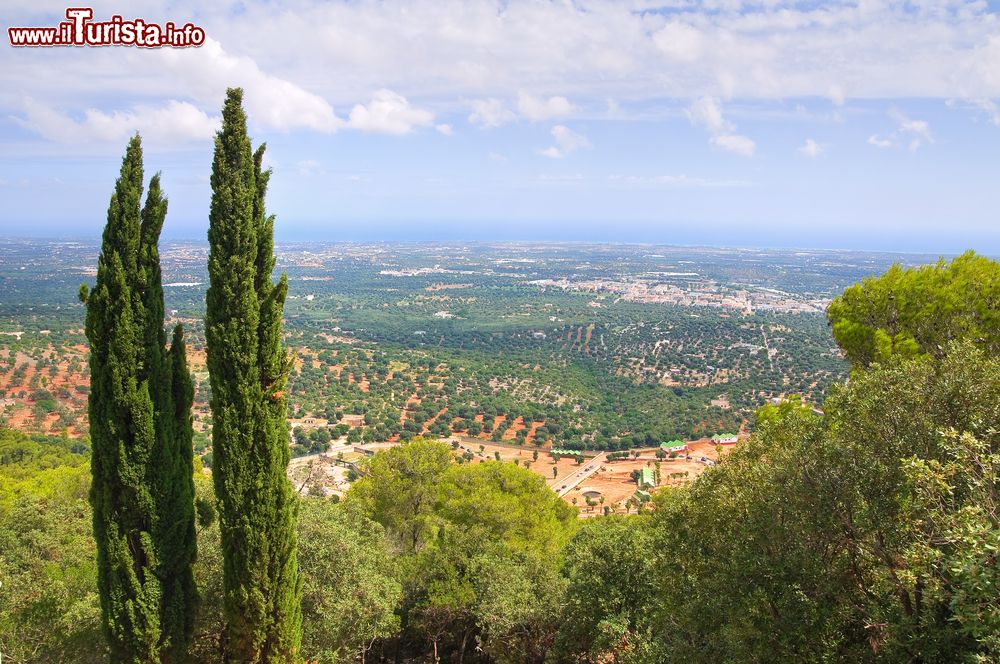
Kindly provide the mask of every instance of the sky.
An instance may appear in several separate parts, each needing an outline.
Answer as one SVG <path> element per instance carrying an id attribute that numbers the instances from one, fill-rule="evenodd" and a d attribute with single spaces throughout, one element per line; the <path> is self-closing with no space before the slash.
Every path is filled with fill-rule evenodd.
<path id="1" fill-rule="evenodd" d="M 113 16 L 202 26 L 207 40 L 198 48 L 76 47 L 14 48 L 3 34 L 0 66 L 0 236 L 99 237 L 126 140 L 138 130 L 143 138 L 147 176 L 160 170 L 170 203 L 164 238 L 205 239 L 213 142 L 226 87 L 243 86 L 253 143 L 267 142 L 266 162 L 273 170 L 268 200 L 279 240 L 551 240 L 867 249 L 951 253 L 969 248 L 1000 255 L 1000 4 L 957 0 L 810 2 L 717 0 L 480 2 L 473 0 L 225 2 L 131 0 L 94 6 L 94 21 Z M 66 5 L 40 0 L 2 0 L 2 27 L 53 26 L 65 19 Z"/>

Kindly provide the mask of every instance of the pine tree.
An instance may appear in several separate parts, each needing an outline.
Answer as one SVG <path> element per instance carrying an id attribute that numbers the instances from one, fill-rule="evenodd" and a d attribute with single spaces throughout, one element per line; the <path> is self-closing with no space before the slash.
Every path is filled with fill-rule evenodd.
<path id="1" fill-rule="evenodd" d="M 176 362 L 185 362 L 179 327 L 169 355 L 165 347 L 163 295 L 157 245 L 167 208 L 157 174 L 151 181 L 146 204 L 140 211 L 143 174 L 141 141 L 137 135 L 129 142 L 109 208 L 94 290 L 81 289 L 81 298 L 87 305 L 86 333 L 90 344 L 91 389 L 89 407 L 93 478 L 90 496 L 98 555 L 98 582 L 104 626 L 112 661 L 144 663 L 182 659 L 192 627 L 196 598 L 191 566 L 195 557 L 190 400 L 175 402 L 178 385 L 186 396 L 191 390 L 187 367 L 175 386 Z"/>
<path id="2" fill-rule="evenodd" d="M 264 199 L 270 171 L 262 171 L 263 145 L 252 153 L 240 89 L 229 89 L 223 110 L 223 126 L 216 139 L 211 185 L 209 287 L 207 295 L 206 331 L 213 421 L 213 477 L 218 501 L 224 561 L 224 611 L 226 624 L 223 642 L 224 659 L 235 662 L 277 664 L 296 661 L 301 637 L 301 583 L 297 565 L 296 498 L 286 474 L 289 459 L 285 390 L 289 366 L 281 341 L 283 305 L 287 291 L 286 276 L 273 284 L 273 218 L 264 212 Z"/>

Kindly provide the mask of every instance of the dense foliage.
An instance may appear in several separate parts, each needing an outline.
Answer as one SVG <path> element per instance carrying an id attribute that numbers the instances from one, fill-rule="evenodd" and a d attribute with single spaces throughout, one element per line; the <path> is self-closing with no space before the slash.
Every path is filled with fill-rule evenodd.
<path id="1" fill-rule="evenodd" d="M 404 596 L 398 610 L 402 621 L 398 635 L 384 643 L 380 653 L 417 656 L 429 643 L 435 660 L 447 655 L 462 660 L 479 650 L 498 662 L 544 662 L 550 651 L 558 628 L 565 582 L 559 575 L 562 550 L 575 529 L 575 510 L 555 496 L 539 475 L 512 464 L 492 461 L 476 464 L 453 464 L 450 445 L 416 439 L 377 455 L 348 495 L 344 506 L 382 524 L 396 558 Z"/>
<path id="2" fill-rule="evenodd" d="M 108 653 L 103 644 L 101 609 L 96 584 L 96 552 L 87 497 L 90 484 L 87 446 L 59 438 L 30 437 L 9 429 L 0 428 L 0 476 L 0 597 L 0 650 L 6 663 L 96 664 L 107 661 Z M 370 648 L 373 639 L 394 635 L 399 622 L 394 612 L 401 594 L 381 526 L 322 499 L 304 498 L 299 527 L 303 576 L 303 650 L 308 659 L 323 662 L 352 661 L 355 654 Z M 196 469 L 195 481 L 199 508 L 198 531 L 199 555 L 194 569 L 202 600 L 192 640 L 191 659 L 198 662 L 217 662 L 223 625 L 223 567 L 219 525 L 214 516 L 211 480 Z"/>
<path id="3" fill-rule="evenodd" d="M 263 146 L 252 152 L 242 105 L 242 89 L 229 89 L 223 110 L 223 126 L 216 138 L 211 184 L 209 279 L 205 325 L 213 423 L 213 475 L 218 503 L 224 559 L 224 599 L 226 624 L 222 647 L 226 660 L 246 664 L 292 662 L 297 660 L 301 636 L 301 578 L 298 571 L 295 530 L 297 502 L 286 474 L 290 454 L 287 442 L 285 387 L 289 368 L 282 342 L 282 310 L 287 290 L 286 277 L 273 284 L 273 217 L 265 214 L 264 201 L 270 171 L 262 170 Z"/>
<path id="4" fill-rule="evenodd" d="M 60 438 L 29 437 L 16 431 L 0 428 L 0 604 L 0 648 L 4 661 L 17 663 L 39 662 L 94 664 L 107 661 L 107 654 L 103 648 L 102 615 L 97 585 L 96 552 L 88 494 L 90 484 L 89 456 L 86 447 Z"/>
<path id="5" fill-rule="evenodd" d="M 970 339 L 992 354 L 1000 353 L 1000 264 L 970 251 L 947 263 L 941 259 L 937 264 L 907 269 L 897 264 L 881 276 L 869 278 L 850 287 L 830 304 L 828 314 L 834 336 L 848 358 L 856 365 L 867 366 L 895 355 L 913 356 L 919 354 L 929 354 L 939 358 L 945 354 L 951 342 L 957 339 Z"/>
<path id="6" fill-rule="evenodd" d="M 140 209 L 143 181 L 142 149 L 138 135 L 130 140 L 109 209 L 94 289 L 81 288 L 80 295 L 87 307 L 86 332 L 90 345 L 89 427 L 93 446 L 91 461 L 93 479 L 90 496 L 98 558 L 98 581 L 104 625 L 113 662 L 169 661 L 182 657 L 193 626 L 196 592 L 192 571 L 195 552 L 190 411 L 192 391 L 180 326 L 175 332 L 173 346 L 166 350 L 163 295 L 157 245 L 167 209 L 157 174 L 151 180 L 145 205 Z"/>

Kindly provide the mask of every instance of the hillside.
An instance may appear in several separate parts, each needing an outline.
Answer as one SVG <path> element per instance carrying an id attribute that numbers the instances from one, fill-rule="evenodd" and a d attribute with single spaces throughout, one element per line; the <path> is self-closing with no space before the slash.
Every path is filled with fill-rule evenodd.
<path id="1" fill-rule="evenodd" d="M 420 437 L 394 445 L 357 464 L 359 477 L 341 501 L 302 495 L 299 534 L 303 578 L 303 654 L 310 661 L 425 661 L 433 656 L 481 662 L 606 661 L 633 662 L 852 661 L 990 661 L 1000 656 L 997 549 L 1000 544 L 998 514 L 1000 390 L 997 327 L 977 323 L 994 317 L 1000 264 L 968 254 L 956 261 L 866 281 L 834 302 L 829 314 L 835 330 L 854 320 L 853 333 L 840 339 L 854 363 L 850 381 L 836 385 L 818 413 L 795 400 L 765 405 L 756 413 L 754 433 L 692 482 L 661 489 L 641 514 L 579 520 L 542 477 L 501 455 L 500 460 Z M 87 493 L 87 439 L 33 437 L 6 429 L 0 431 L 0 581 L 7 600 L 0 608 L 0 653 L 13 662 L 101 662 L 100 633 Z M 202 599 L 193 650 L 196 661 L 211 661 L 219 624 L 220 552 L 209 479 L 197 468 L 199 553 L 196 574 Z M 866 309 L 887 286 L 894 291 L 891 308 Z M 860 353 L 870 340 L 886 337 L 895 343 L 876 345 L 877 357 Z M 957 291 L 966 294 L 964 306 L 940 309 Z"/>

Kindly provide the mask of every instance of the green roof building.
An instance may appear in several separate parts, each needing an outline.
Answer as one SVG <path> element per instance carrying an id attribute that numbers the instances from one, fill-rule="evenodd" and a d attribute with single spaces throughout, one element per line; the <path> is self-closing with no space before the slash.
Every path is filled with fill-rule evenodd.
<path id="1" fill-rule="evenodd" d="M 679 451 L 687 448 L 686 442 L 677 439 L 670 441 L 661 443 L 660 447 L 666 451 Z"/>
<path id="2" fill-rule="evenodd" d="M 641 472 L 641 476 L 639 482 L 640 489 L 656 486 L 655 475 L 652 469 L 648 467 L 644 467 Z"/>

